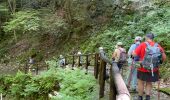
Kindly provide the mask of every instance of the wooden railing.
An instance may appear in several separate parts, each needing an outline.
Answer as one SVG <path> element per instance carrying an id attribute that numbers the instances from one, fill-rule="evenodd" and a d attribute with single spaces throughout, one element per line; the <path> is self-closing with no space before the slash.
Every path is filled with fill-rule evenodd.
<path id="1" fill-rule="evenodd" d="M 110 91 L 109 96 L 110 100 L 130 100 L 130 94 L 127 88 L 121 75 L 117 66 L 117 63 L 110 61 L 105 55 L 105 51 L 104 53 L 103 49 L 100 49 L 98 53 L 90 54 L 72 55 L 68 55 L 70 56 L 65 57 L 66 65 L 71 65 L 71 66 L 73 70 L 75 66 L 76 67 L 84 66 L 86 70 L 86 74 L 87 72 L 88 74 L 89 66 L 93 66 L 94 67 L 93 72 L 95 78 L 99 80 L 100 89 L 99 90 L 99 98 L 103 98 L 105 95 L 104 96 L 105 90 L 106 72 L 106 65 L 109 65 L 110 67 L 110 84 Z M 85 62 L 83 62 L 82 63 L 81 58 L 85 57 Z M 38 67 L 36 67 L 36 74 L 38 74 Z M 25 73 L 27 73 L 28 69 L 25 69 Z M 93 62 L 91 63 L 88 61 L 92 61 L 93 59 Z M 90 60 L 90 57 L 94 58 Z M 70 57 L 71 59 L 71 60 L 69 59 Z M 75 61 L 76 59 L 77 61 L 77 62 Z M 28 68 L 27 66 L 26 68 Z"/>
<path id="2" fill-rule="evenodd" d="M 104 76 L 105 70 L 105 63 L 111 64 L 110 73 L 110 100 L 130 100 L 130 94 L 127 88 L 121 75 L 116 62 L 113 62 L 108 59 L 105 55 L 105 51 L 104 53 L 103 49 L 100 49 L 100 53 L 99 51 L 101 60 L 101 62 L 104 64 L 101 64 L 103 74 Z M 101 96 L 105 95 L 104 94 L 102 91 Z M 103 88 L 104 86 L 104 84 L 100 84 L 102 85 Z M 102 65 L 103 65 L 104 65 L 103 67 Z"/>

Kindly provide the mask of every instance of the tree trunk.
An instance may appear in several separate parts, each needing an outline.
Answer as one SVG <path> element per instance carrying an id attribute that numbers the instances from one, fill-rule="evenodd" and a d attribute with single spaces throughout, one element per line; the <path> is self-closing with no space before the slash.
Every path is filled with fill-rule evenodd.
<path id="1" fill-rule="evenodd" d="M 8 4 L 11 12 L 14 14 L 16 9 L 16 0 L 12 0 L 12 3 L 11 0 L 8 0 Z"/>
<path id="2" fill-rule="evenodd" d="M 13 13 L 12 6 L 10 0 L 8 0 L 8 4 L 11 12 Z"/>

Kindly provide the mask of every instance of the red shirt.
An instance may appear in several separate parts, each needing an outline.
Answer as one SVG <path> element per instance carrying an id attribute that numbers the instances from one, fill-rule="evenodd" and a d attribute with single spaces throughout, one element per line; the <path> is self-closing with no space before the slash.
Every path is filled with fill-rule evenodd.
<path id="1" fill-rule="evenodd" d="M 140 57 L 140 61 L 143 61 L 145 54 L 145 50 L 147 46 L 145 42 L 141 43 L 135 50 L 136 51 L 134 51 L 136 55 Z M 144 72 L 151 72 L 146 69 L 142 67 L 138 68 L 139 71 Z M 152 42 L 147 42 L 152 46 L 154 46 L 155 42 L 151 41 Z M 161 52 L 164 52 L 163 48 L 159 45 L 157 46 L 160 48 Z M 153 72 L 154 70 L 154 72 L 158 70 L 158 68 L 154 68 Z"/>

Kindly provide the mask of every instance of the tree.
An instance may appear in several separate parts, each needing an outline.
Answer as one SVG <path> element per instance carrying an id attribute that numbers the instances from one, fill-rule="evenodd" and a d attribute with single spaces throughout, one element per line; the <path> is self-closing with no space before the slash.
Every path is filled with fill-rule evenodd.
<path id="1" fill-rule="evenodd" d="M 4 30 L 4 31 L 9 33 L 12 32 L 13 32 L 14 38 L 17 42 L 17 34 L 22 33 L 24 34 L 25 32 L 38 31 L 40 26 L 40 18 L 38 16 L 38 12 L 34 11 L 21 11 L 17 12 L 13 14 L 12 15 L 13 18 L 9 20 L 11 21 L 5 23 Z"/>

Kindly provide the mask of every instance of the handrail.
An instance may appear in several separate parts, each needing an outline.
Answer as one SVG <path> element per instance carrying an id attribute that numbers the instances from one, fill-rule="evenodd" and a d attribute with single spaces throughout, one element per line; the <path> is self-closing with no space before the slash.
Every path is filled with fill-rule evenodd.
<path id="1" fill-rule="evenodd" d="M 65 57 L 69 57 L 76 56 L 74 57 L 84 56 L 95 55 L 97 53 L 91 53 L 87 54 L 78 54 L 68 55 Z"/>
<path id="2" fill-rule="evenodd" d="M 110 85 L 112 85 L 113 87 L 110 88 L 114 89 L 114 84 L 115 85 L 117 94 L 117 99 L 115 99 L 115 95 L 114 97 L 109 97 L 113 99 L 114 98 L 115 100 L 130 100 L 130 94 L 126 86 L 122 77 L 118 68 L 117 63 L 110 61 L 105 55 L 103 49 L 101 49 L 99 50 L 100 56 L 100 58 L 106 62 L 112 65 L 111 68 L 111 74 L 112 72 L 111 77 L 111 81 Z M 112 79 L 113 77 L 113 81 Z"/>

